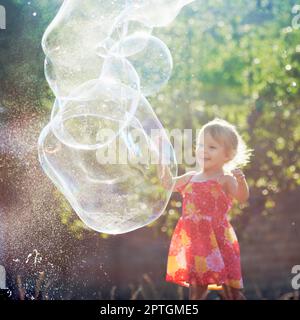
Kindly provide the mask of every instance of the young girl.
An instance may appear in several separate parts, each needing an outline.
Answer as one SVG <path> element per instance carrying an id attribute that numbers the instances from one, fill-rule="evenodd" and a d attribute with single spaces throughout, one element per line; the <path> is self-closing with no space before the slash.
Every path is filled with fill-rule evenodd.
<path id="1" fill-rule="evenodd" d="M 243 284 L 240 260 L 240 249 L 236 235 L 227 215 L 232 205 L 234 198 L 241 203 L 247 202 L 249 195 L 249 190 L 243 172 L 236 167 L 248 164 L 252 149 L 248 149 L 233 125 L 222 119 L 216 118 L 203 126 L 197 137 L 196 158 L 201 168 L 200 172 L 192 171 L 176 178 L 175 191 L 180 192 L 183 198 L 182 215 L 178 221 L 171 239 L 168 257 L 166 280 L 189 288 L 189 299 L 201 300 L 206 298 L 209 290 L 224 290 L 223 295 L 224 299 L 244 300 L 246 299 L 242 292 Z M 168 176 L 164 170 L 163 180 Z"/>

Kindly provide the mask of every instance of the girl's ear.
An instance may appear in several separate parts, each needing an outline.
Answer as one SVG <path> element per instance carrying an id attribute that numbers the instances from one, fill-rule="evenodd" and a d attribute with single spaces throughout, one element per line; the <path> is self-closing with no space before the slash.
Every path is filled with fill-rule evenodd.
<path id="1" fill-rule="evenodd" d="M 236 151 L 234 150 L 230 150 L 232 151 L 226 152 L 226 157 L 227 161 L 225 162 L 228 162 L 232 160 L 236 154 Z"/>

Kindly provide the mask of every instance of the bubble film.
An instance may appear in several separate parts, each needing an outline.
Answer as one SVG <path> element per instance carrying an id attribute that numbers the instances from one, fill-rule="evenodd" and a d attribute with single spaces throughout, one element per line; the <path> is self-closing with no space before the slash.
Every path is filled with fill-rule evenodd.
<path id="1" fill-rule="evenodd" d="M 174 150 L 161 123 L 155 114 L 146 97 L 155 94 L 167 83 L 172 71 L 173 64 L 171 54 L 167 46 L 158 38 L 152 35 L 153 28 L 165 26 L 173 21 L 183 6 L 193 1 L 126 1 L 74 0 L 64 2 L 57 15 L 44 33 L 42 44 L 45 55 L 45 76 L 55 96 L 49 123 L 43 128 L 38 141 L 38 152 L 41 165 L 46 174 L 64 195 L 80 218 L 87 226 L 99 232 L 118 234 L 128 232 L 144 226 L 156 220 L 163 212 L 169 200 L 173 187 L 172 179 L 165 183 L 160 170 L 162 164 L 172 178 L 178 174 Z"/>

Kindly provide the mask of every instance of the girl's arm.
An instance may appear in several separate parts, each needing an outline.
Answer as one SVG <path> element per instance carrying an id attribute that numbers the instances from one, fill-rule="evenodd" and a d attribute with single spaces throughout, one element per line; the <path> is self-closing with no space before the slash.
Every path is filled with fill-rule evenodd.
<path id="1" fill-rule="evenodd" d="M 189 181 L 187 180 L 191 177 L 189 176 L 195 172 L 189 172 L 181 176 L 173 177 L 168 166 L 163 164 L 162 161 L 161 157 L 158 159 L 160 159 L 158 165 L 158 176 L 161 181 L 163 186 L 167 189 L 170 189 L 175 182 L 173 192 L 179 192 L 179 188 L 183 186 L 183 185 Z M 158 142 L 159 149 L 162 149 L 162 138 L 163 137 L 159 136 L 157 137 L 158 141 L 157 144 Z"/>
<path id="2" fill-rule="evenodd" d="M 159 164 L 158 167 L 158 174 L 163 186 L 167 189 L 171 188 L 172 184 L 175 183 L 173 192 L 179 192 L 180 187 L 187 183 L 191 175 L 195 173 L 196 172 L 188 172 L 185 174 L 180 176 L 174 177 L 172 177 L 169 167 L 165 165 Z"/>
<path id="3" fill-rule="evenodd" d="M 158 176 L 161 181 L 163 186 L 167 189 L 171 188 L 171 187 L 173 183 L 173 178 L 171 173 L 169 167 L 160 163 L 158 165 Z"/>
<path id="4" fill-rule="evenodd" d="M 247 182 L 244 175 L 240 169 L 236 169 L 231 172 L 234 174 L 234 178 L 233 176 L 227 176 L 227 180 L 226 183 L 229 194 L 231 195 L 237 200 L 241 203 L 246 203 L 249 197 L 249 190 Z"/>

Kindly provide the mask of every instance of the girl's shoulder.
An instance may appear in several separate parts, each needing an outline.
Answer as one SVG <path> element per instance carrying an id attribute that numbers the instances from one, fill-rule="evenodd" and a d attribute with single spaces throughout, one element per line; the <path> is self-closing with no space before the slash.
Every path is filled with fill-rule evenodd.
<path id="1" fill-rule="evenodd" d="M 226 172 L 224 172 L 224 174 L 220 176 L 220 178 L 218 179 L 225 181 L 226 181 L 232 178 L 234 176 L 230 173 Z"/>
<path id="2" fill-rule="evenodd" d="M 228 196 L 230 196 L 230 191 L 232 188 L 232 186 L 235 182 L 235 178 L 232 174 L 228 173 L 225 173 L 224 175 L 220 177 L 219 181 L 221 184 L 223 188 L 223 189 Z"/>
<path id="3" fill-rule="evenodd" d="M 232 174 L 228 173 L 225 173 L 224 175 L 220 177 L 220 182 L 223 182 L 224 185 L 230 184 L 235 182 L 235 178 Z"/>

